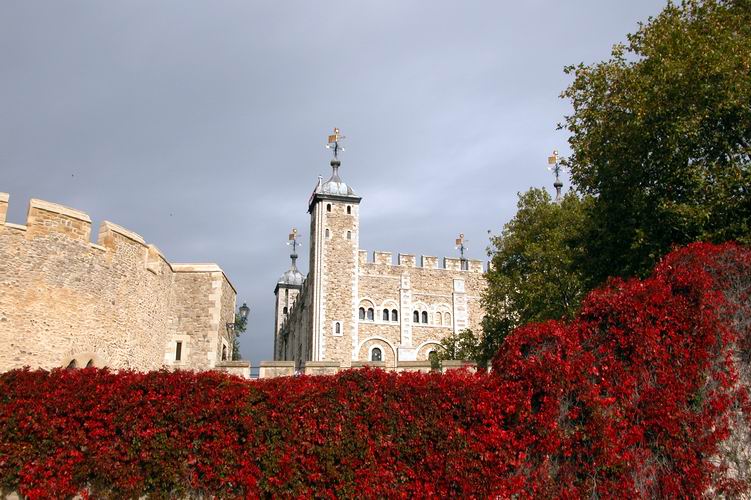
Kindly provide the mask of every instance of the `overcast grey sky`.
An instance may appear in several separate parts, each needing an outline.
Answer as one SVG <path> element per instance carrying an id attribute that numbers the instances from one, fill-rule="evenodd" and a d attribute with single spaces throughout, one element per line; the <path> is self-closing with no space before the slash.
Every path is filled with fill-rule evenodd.
<path id="1" fill-rule="evenodd" d="M 307 200 L 319 174 L 329 176 L 329 152 L 323 147 L 328 133 L 336 125 L 348 138 L 340 174 L 361 197 L 361 248 L 442 256 L 454 255 L 453 240 L 460 231 L 467 235 L 471 258 L 484 258 L 488 228 L 495 233 L 515 214 L 516 193 L 534 186 L 552 186 L 545 159 L 554 147 L 566 153 L 566 133 L 554 130 L 570 107 L 557 96 L 570 82 L 561 69 L 568 64 L 606 59 L 611 46 L 664 6 L 664 0 L 523 1 L 214 1 L 68 1 L 0 0 L 0 191 L 11 193 L 8 222 L 23 223 L 29 198 L 40 198 L 84 210 L 98 224 L 104 218 L 129 228 L 160 248 L 171 262 L 217 262 L 238 288 L 238 304 L 246 300 L 252 310 L 248 331 L 242 338 L 242 355 L 254 363 L 272 357 L 273 291 L 277 279 L 289 264 L 286 236 L 293 225 L 303 233 L 302 270 L 306 273 L 308 230 Z"/>

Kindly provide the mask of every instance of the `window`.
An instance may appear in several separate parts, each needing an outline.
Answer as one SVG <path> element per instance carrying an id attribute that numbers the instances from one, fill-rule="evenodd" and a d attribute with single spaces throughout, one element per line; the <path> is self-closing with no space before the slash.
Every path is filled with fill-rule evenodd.
<path id="1" fill-rule="evenodd" d="M 347 206 L 346 210 L 347 214 L 351 214 L 351 206 Z"/>
<path id="2" fill-rule="evenodd" d="M 468 270 L 468 262 L 467 260 L 462 258 L 461 261 L 461 270 Z"/>
<path id="3" fill-rule="evenodd" d="M 365 309 L 362 307 L 360 307 L 359 310 L 359 318 L 360 320 L 364 320 L 365 318 Z"/>
<path id="4" fill-rule="evenodd" d="M 352 233 L 350 232 L 352 231 L 347 231 L 347 239 L 350 240 L 351 240 Z"/>
<path id="5" fill-rule="evenodd" d="M 425 311 L 423 311 L 422 314 L 422 323 L 428 324 L 428 313 Z"/>
<path id="6" fill-rule="evenodd" d="M 222 347 L 222 361 L 226 361 L 227 359 L 227 347 L 228 346 L 224 345 Z"/>
<path id="7" fill-rule="evenodd" d="M 435 322 L 437 325 L 441 325 L 442 323 L 442 314 L 439 312 L 437 312 L 435 316 Z"/>
<path id="8" fill-rule="evenodd" d="M 389 311 L 388 309 L 384 309 L 383 312 L 383 321 L 389 321 Z"/>
<path id="9" fill-rule="evenodd" d="M 444 325 L 450 326 L 451 324 L 451 314 L 449 313 L 445 313 L 444 318 Z"/>
<path id="10" fill-rule="evenodd" d="M 176 341 L 175 361 L 179 361 L 181 360 L 182 342 L 178 341 L 177 343 Z"/>
<path id="11" fill-rule="evenodd" d="M 283 314 L 286 315 L 288 314 L 288 308 L 286 305 L 283 309 Z"/>
<path id="12" fill-rule="evenodd" d="M 396 309 L 393 309 L 391 312 L 391 321 L 395 321 L 394 322 L 398 321 L 398 313 Z"/>
<path id="13" fill-rule="evenodd" d="M 336 335 L 340 335 L 341 333 L 341 323 L 339 322 L 335 322 L 334 332 Z"/>
<path id="14" fill-rule="evenodd" d="M 380 348 L 377 347 L 372 349 L 371 354 L 371 361 L 382 361 L 382 352 Z"/>
<path id="15" fill-rule="evenodd" d="M 413 322 L 415 323 L 419 323 L 419 313 L 418 311 L 414 311 L 413 316 Z"/>
<path id="16" fill-rule="evenodd" d="M 327 204 L 326 209 L 327 212 L 331 212 L 332 211 L 332 207 L 331 204 Z"/>
<path id="17" fill-rule="evenodd" d="M 372 308 L 368 308 L 367 313 L 367 318 L 369 321 L 373 321 L 374 319 L 374 309 Z"/>
<path id="18" fill-rule="evenodd" d="M 75 359 L 71 361 L 70 362 L 67 366 L 67 369 L 75 369 L 77 366 L 76 360 Z"/>
<path id="19" fill-rule="evenodd" d="M 330 232 L 328 228 L 326 229 L 325 230 L 325 237 L 328 238 L 330 237 Z"/>

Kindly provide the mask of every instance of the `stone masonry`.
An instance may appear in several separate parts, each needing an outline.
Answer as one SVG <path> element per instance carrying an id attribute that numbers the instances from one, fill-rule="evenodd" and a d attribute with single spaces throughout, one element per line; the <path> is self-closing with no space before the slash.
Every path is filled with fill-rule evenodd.
<path id="1" fill-rule="evenodd" d="M 431 352 L 437 350 L 442 339 L 468 328 L 479 332 L 483 311 L 480 298 L 486 284 L 481 261 L 444 258 L 440 268 L 438 257 L 422 256 L 418 262 L 414 255 L 398 254 L 395 264 L 390 252 L 374 252 L 370 262 L 366 250 L 359 250 L 359 217 L 361 200 L 339 176 L 340 162 L 336 159 L 331 162 L 333 173 L 327 182 L 318 181 L 309 202 L 310 224 L 310 271 L 304 279 L 297 269 L 294 254 L 292 268 L 283 275 L 275 287 L 276 302 L 274 359 L 294 361 L 296 368 L 304 371 L 333 369 L 328 366 L 360 366 L 363 362 L 376 363 L 390 369 L 427 361 Z"/>
<path id="2" fill-rule="evenodd" d="M 166 367 L 203 370 L 221 366 L 223 356 L 231 360 L 232 338 L 225 325 L 233 321 L 236 292 L 220 268 L 214 264 L 171 264 L 155 246 L 146 244 L 141 236 L 110 222 L 102 222 L 95 244 L 91 242 L 91 219 L 83 212 L 40 200 L 30 200 L 26 225 L 5 223 L 9 196 L 0 192 L 0 371 L 23 367 L 41 368 L 98 366 L 150 370 Z M 180 360 L 176 359 L 180 342 Z"/>

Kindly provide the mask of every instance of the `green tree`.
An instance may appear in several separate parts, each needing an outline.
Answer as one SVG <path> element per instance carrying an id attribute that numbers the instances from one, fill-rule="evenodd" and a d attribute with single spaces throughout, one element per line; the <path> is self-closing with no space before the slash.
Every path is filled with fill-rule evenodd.
<path id="1" fill-rule="evenodd" d="M 483 324 L 483 335 L 478 348 L 478 362 L 483 366 L 492 358 L 503 339 L 513 328 L 525 323 L 570 317 L 575 313 L 585 292 L 581 274 L 574 266 L 584 251 L 574 243 L 587 225 L 585 209 L 590 199 L 581 200 L 574 192 L 567 193 L 559 203 L 554 203 L 546 190 L 533 188 L 519 196 L 518 210 L 514 218 L 504 226 L 501 234 L 491 238 L 491 248 L 492 264 L 487 274 L 488 287 L 483 298 L 486 315 Z"/>
<path id="2" fill-rule="evenodd" d="M 474 334 L 471 329 L 464 329 L 454 335 L 451 335 L 443 339 L 440 344 L 440 349 L 433 355 L 430 358 L 432 368 L 438 368 L 441 360 L 473 360 L 478 361 L 480 358 L 480 341 Z"/>
<path id="3" fill-rule="evenodd" d="M 233 361 L 241 360 L 242 358 L 240 351 L 239 339 L 239 335 L 245 332 L 247 327 L 247 319 L 240 316 L 240 314 L 236 313 L 234 319 L 234 330 L 232 356 Z"/>
<path id="4" fill-rule="evenodd" d="M 719 241 L 734 240 L 751 244 L 751 23 L 751 0 L 693 0 L 671 4 L 628 37 L 626 43 L 614 45 L 610 59 L 596 64 L 567 67 L 565 72 L 574 74 L 574 81 L 561 95 L 572 102 L 573 112 L 560 127 L 569 129 L 572 154 L 566 161 L 578 191 L 595 196 L 588 210 L 590 222 L 580 240 L 585 250 L 579 265 L 591 288 L 612 275 L 644 275 L 671 246 L 699 240 Z"/>

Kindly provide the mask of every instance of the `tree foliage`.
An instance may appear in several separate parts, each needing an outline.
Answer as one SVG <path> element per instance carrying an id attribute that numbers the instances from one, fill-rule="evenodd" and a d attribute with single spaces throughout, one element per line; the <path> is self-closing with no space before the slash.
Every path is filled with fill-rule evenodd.
<path id="1" fill-rule="evenodd" d="M 479 360 L 482 365 L 495 353 L 504 336 L 519 324 L 571 317 L 577 309 L 584 292 L 581 274 L 575 267 L 575 263 L 581 257 L 582 249 L 571 242 L 575 236 L 582 233 L 585 222 L 585 202 L 572 192 L 567 193 L 560 203 L 555 203 L 544 189 L 532 189 L 519 195 L 518 210 L 514 218 L 504 226 L 501 234 L 491 238 L 492 265 L 487 274 L 488 286 L 483 301 L 486 312 L 483 328 L 482 346 L 478 348 Z"/>
<path id="2" fill-rule="evenodd" d="M 750 0 L 687 0 L 678 5 L 672 3 L 627 38 L 627 43 L 615 45 L 610 59 L 596 64 L 567 67 L 566 72 L 574 74 L 574 81 L 561 95 L 571 101 L 573 111 L 562 126 L 572 132 L 569 141 L 573 153 L 565 162 L 579 191 L 596 196 L 588 211 L 590 222 L 580 241 L 586 250 L 580 266 L 592 287 L 610 276 L 644 275 L 672 246 L 699 240 L 751 242 L 751 20 Z"/>

